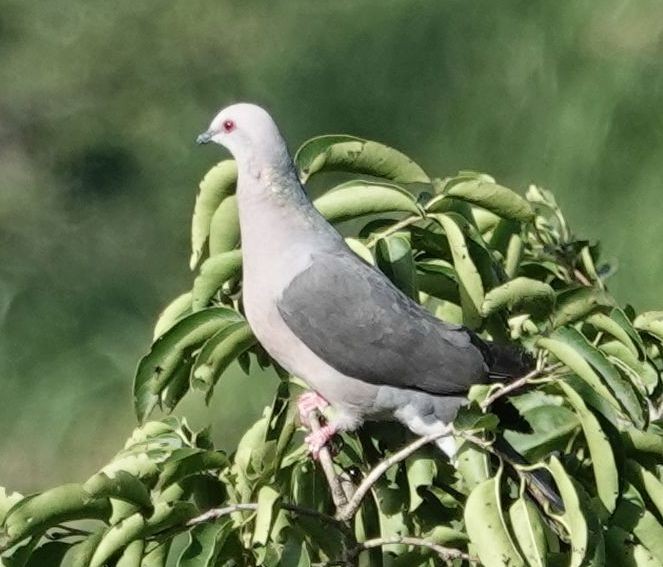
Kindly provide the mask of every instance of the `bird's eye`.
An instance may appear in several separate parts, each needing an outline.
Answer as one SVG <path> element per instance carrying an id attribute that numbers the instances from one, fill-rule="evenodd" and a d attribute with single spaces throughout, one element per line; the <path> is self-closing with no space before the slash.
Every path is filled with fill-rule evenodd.
<path id="1" fill-rule="evenodd" d="M 223 129 L 227 134 L 235 129 L 235 122 L 231 120 L 225 120 L 222 125 Z"/>

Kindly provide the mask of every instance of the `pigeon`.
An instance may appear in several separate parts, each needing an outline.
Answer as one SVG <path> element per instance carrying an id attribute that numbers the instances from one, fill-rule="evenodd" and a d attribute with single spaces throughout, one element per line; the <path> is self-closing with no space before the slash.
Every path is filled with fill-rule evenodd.
<path id="1" fill-rule="evenodd" d="M 196 142 L 220 144 L 230 151 L 238 167 L 237 193 L 243 261 L 243 302 L 246 318 L 261 346 L 287 371 L 303 380 L 312 389 L 297 400 L 303 422 L 314 408 L 329 416 L 324 425 L 305 438 L 314 457 L 338 431 L 353 431 L 366 421 L 398 420 L 418 436 L 433 434 L 445 428 L 454 418 L 472 385 L 519 377 L 532 369 L 533 359 L 517 346 L 491 343 L 464 326 L 442 321 L 400 291 L 383 273 L 360 258 L 348 246 L 339 232 L 316 210 L 302 186 L 283 137 L 271 116 L 259 106 L 242 103 L 223 108 Z M 457 451 L 453 437 L 446 436 L 435 442 L 452 459 Z"/>

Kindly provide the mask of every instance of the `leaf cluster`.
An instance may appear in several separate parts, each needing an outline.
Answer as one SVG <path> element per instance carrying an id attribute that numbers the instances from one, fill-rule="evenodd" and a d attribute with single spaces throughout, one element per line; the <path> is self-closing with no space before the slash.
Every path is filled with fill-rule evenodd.
<path id="1" fill-rule="evenodd" d="M 380 268 L 402 291 L 444 320 L 462 323 L 494 341 L 516 341 L 535 354 L 538 369 L 509 390 L 498 384 L 475 386 L 454 424 L 459 451 L 454 467 L 429 445 L 401 458 L 394 458 L 410 437 L 398 426 L 371 423 L 356 434 L 342 434 L 333 449 L 333 470 L 350 500 L 358 485 L 385 459 L 393 458 L 355 509 L 336 509 L 326 477 L 305 452 L 292 401 L 302 386 L 276 365 L 256 341 L 242 314 L 240 237 L 235 190 L 237 170 L 232 160 L 219 163 L 203 179 L 193 213 L 191 267 L 196 273 L 191 290 L 177 297 L 158 318 L 153 346 L 138 364 L 134 385 L 134 406 L 141 425 L 113 461 L 82 485 L 70 484 L 28 496 L 0 494 L 0 513 L 5 565 L 164 566 L 168 557 L 179 566 L 437 565 L 470 562 L 492 565 L 663 565 L 663 430 L 660 425 L 663 312 L 640 313 L 619 306 L 605 286 L 612 267 L 601 262 L 598 246 L 574 236 L 551 192 L 531 185 L 523 197 L 485 174 L 467 171 L 445 179 L 433 178 L 404 154 L 379 143 L 336 134 L 307 141 L 294 156 L 302 181 L 334 171 L 350 178 L 316 198 L 314 205 L 346 234 L 348 245 L 366 261 Z M 170 412 L 189 391 L 201 390 L 209 402 L 225 371 L 236 360 L 248 376 L 253 365 L 274 366 L 282 378 L 273 402 L 229 455 L 213 449 L 207 430 L 196 434 L 175 418 L 144 422 L 156 407 Z M 564 502 L 563 512 L 527 491 L 534 470 L 547 470 Z M 531 429 L 526 433 L 512 430 L 492 412 L 494 401 L 507 396 Z M 493 442 L 502 435 L 532 463 L 527 467 L 501 458 Z"/>

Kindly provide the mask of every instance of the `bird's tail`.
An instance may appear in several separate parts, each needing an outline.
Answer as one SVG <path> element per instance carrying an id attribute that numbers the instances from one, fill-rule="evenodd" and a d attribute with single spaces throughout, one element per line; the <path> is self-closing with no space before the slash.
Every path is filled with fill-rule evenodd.
<path id="1" fill-rule="evenodd" d="M 565 506 L 556 488 L 551 474 L 545 468 L 531 470 L 526 472 L 521 472 L 525 478 L 529 492 L 540 503 L 547 501 L 557 513 L 563 513 L 565 510 Z M 520 465 L 525 466 L 530 464 L 515 448 L 502 437 L 497 437 L 493 444 L 493 448 L 496 454 L 513 466 L 514 465 Z"/>
<path id="2" fill-rule="evenodd" d="M 488 363 L 489 369 L 489 375 L 492 379 L 499 380 L 524 376 L 535 368 L 536 361 L 532 355 L 523 348 L 517 345 L 511 344 L 502 344 L 484 341 L 484 355 Z"/>

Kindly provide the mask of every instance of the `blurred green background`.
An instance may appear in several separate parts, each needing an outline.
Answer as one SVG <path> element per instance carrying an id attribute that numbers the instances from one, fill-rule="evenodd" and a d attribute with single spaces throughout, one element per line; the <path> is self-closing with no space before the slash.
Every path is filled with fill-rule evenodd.
<path id="1" fill-rule="evenodd" d="M 659 291 L 663 274 L 661 194 L 663 175 L 663 3 L 651 0 L 558 1 L 514 0 L 383 0 L 316 2 L 114 0 L 0 0 L 0 484 L 24 491 L 87 478 L 117 450 L 134 425 L 129 395 L 137 358 L 148 348 L 158 310 L 189 285 L 189 222 L 199 177 L 224 154 L 216 147 L 195 148 L 193 140 L 220 107 L 242 100 L 263 104 L 274 113 L 292 147 L 316 134 L 344 132 L 383 141 L 403 150 L 437 176 L 467 169 L 488 171 L 504 184 L 523 190 L 531 181 L 554 190 L 578 234 L 603 241 L 605 257 L 619 260 L 620 271 L 610 282 L 619 299 L 645 309 L 663 306 Z M 208 411 L 195 399 L 180 408 L 196 425 L 214 419 L 216 437 L 227 446 L 259 411 L 273 386 L 269 377 L 226 378 Z"/>

